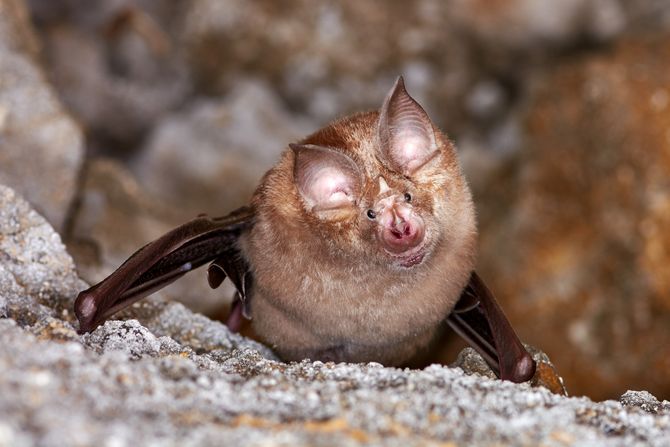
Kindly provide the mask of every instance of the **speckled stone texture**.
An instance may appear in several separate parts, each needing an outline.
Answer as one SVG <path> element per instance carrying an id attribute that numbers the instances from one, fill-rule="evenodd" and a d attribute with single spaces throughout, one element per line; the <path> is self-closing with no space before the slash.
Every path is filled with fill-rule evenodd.
<path id="1" fill-rule="evenodd" d="M 110 321 L 90 334 L 77 335 L 70 308 L 76 293 L 86 285 L 77 278 L 71 258 L 50 226 L 9 188 L 0 187 L 0 422 L 0 446 L 40 446 L 223 445 L 326 446 L 500 445 L 591 446 L 669 445 L 670 441 L 670 402 L 658 400 L 646 392 L 627 392 L 619 402 L 595 403 L 585 398 L 563 398 L 542 389 L 466 374 L 460 369 L 434 365 L 424 370 L 402 370 L 374 364 L 339 364 L 305 361 L 289 364 L 279 362 L 268 348 L 229 332 L 225 326 L 193 313 L 179 304 L 150 299 L 134 306 L 121 317 L 133 319 Z"/>

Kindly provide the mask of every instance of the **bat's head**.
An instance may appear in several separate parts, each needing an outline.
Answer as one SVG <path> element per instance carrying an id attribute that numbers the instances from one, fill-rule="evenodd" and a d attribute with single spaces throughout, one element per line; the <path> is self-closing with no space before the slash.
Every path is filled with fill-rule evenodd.
<path id="1" fill-rule="evenodd" d="M 359 257 L 363 256 L 371 262 L 409 270 L 426 262 L 438 247 L 457 248 L 462 238 L 472 245 L 475 235 L 475 220 L 469 191 L 460 171 L 454 148 L 449 141 L 433 124 L 424 110 L 405 90 L 403 81 L 400 77 L 387 96 L 380 111 L 356 115 L 336 122 L 309 137 L 300 144 L 290 145 L 294 155 L 293 179 L 309 224 L 326 243 L 331 243 L 334 253 Z"/>

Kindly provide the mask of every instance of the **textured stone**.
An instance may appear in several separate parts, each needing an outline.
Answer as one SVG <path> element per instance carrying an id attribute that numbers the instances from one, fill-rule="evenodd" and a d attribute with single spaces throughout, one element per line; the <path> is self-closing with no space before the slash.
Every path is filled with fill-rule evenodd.
<path id="1" fill-rule="evenodd" d="M 625 40 L 607 53 L 584 55 L 553 70 L 538 82 L 527 114 L 527 147 L 511 167 L 492 178 L 479 208 L 482 227 L 481 267 L 523 340 L 544 349 L 560 369 L 570 392 L 611 399 L 633 387 L 664 396 L 670 395 L 670 333 L 667 326 L 670 315 L 670 239 L 666 230 L 670 224 L 670 132 L 670 51 L 668 34 L 654 37 Z"/>
<path id="2" fill-rule="evenodd" d="M 619 398 L 620 403 L 626 407 L 637 407 L 647 412 L 655 414 L 660 411 L 663 412 L 670 413 L 670 404 L 666 401 L 662 403 L 658 401 L 658 399 L 650 393 L 646 391 L 633 391 L 629 390 Z"/>
<path id="3" fill-rule="evenodd" d="M 0 316 L 13 318 L 22 324 L 47 326 L 55 317 L 71 321 L 71 299 L 85 284 L 77 276 L 72 258 L 67 254 L 59 236 L 47 222 L 10 188 L 0 185 L 0 298 Z"/>
<path id="4" fill-rule="evenodd" d="M 38 208 L 58 230 L 63 230 L 68 211 L 75 192 L 77 179 L 84 151 L 81 131 L 75 122 L 66 114 L 35 60 L 37 45 L 23 3 L 13 0 L 1 0 L 0 5 L 0 184 L 6 184 L 16 189 Z"/>
<path id="5" fill-rule="evenodd" d="M 202 213 L 213 215 L 223 215 L 240 206 L 247 204 L 261 177 L 276 161 L 287 144 L 302 138 L 316 129 L 317 125 L 290 115 L 284 108 L 274 92 L 263 82 L 245 81 L 233 88 L 230 95 L 219 101 L 212 100 L 195 102 L 188 110 L 163 119 L 149 138 L 146 146 L 132 164 L 138 181 L 152 196 L 171 209 L 184 221 Z"/>
<path id="6" fill-rule="evenodd" d="M 542 390 L 475 376 L 466 376 L 458 369 L 434 366 L 421 371 L 384 368 L 376 364 L 337 364 L 305 361 L 288 365 L 264 358 L 254 349 L 196 351 L 168 337 L 156 337 L 135 321 L 110 322 L 78 340 L 62 341 L 41 340 L 16 326 L 12 320 L 0 320 L 0 365 L 3 371 L 0 405 L 0 441 L 12 445 L 24 444 L 57 445 L 113 443 L 119 445 L 159 443 L 165 445 L 212 445 L 216 444 L 275 445 L 445 445 L 587 445 L 591 446 L 664 445 L 670 441 L 670 417 L 666 411 L 654 415 L 610 401 L 598 404 L 585 399 L 563 398 Z"/>
<path id="7" fill-rule="evenodd" d="M 560 2 L 549 0 L 456 0 L 451 2 L 456 21 L 490 49 L 544 52 L 553 47 L 565 47 L 581 40 L 606 41 L 614 37 L 623 31 L 626 24 L 625 12 L 620 2 L 616 0 L 564 0 Z"/>
<path id="8" fill-rule="evenodd" d="M 190 92 L 187 73 L 179 55 L 179 48 L 173 37 L 183 14 L 182 10 L 189 2 L 105 0 L 70 0 L 54 2 L 49 0 L 31 0 L 33 15 L 41 32 L 44 49 L 44 58 L 52 82 L 73 114 L 86 128 L 90 150 L 95 153 L 126 155 L 136 149 L 138 142 L 161 116 L 178 107 Z"/>

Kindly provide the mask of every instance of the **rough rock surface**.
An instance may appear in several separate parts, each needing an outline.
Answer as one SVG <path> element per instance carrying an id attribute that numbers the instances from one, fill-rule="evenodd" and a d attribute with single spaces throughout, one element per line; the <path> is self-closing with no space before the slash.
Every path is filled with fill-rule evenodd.
<path id="1" fill-rule="evenodd" d="M 0 183 L 9 185 L 21 192 L 58 230 L 62 230 L 75 192 L 78 173 L 83 160 L 84 150 L 81 130 L 73 120 L 66 114 L 51 87 L 47 84 L 44 76 L 36 61 L 37 41 L 33 34 L 25 6 L 17 0 L 0 0 Z"/>
<path id="2" fill-rule="evenodd" d="M 318 125 L 289 114 L 273 91 L 264 82 L 248 80 L 240 83 L 221 101 L 212 100 L 195 102 L 188 110 L 171 116 L 162 121 L 150 135 L 146 146 L 132 164 L 138 182 L 146 188 L 147 192 L 172 209 L 183 222 L 203 212 L 213 216 L 223 215 L 242 205 L 246 205 L 264 173 L 276 163 L 280 153 L 289 142 L 294 142 L 317 129 Z"/>
<path id="3" fill-rule="evenodd" d="M 507 109 L 516 101 L 523 76 L 517 64 L 530 64 L 537 54 L 544 55 L 586 42 L 607 42 L 623 31 L 628 13 L 619 0 L 565 0 L 561 2 L 530 0 L 499 1 L 459 0 L 421 0 L 413 2 L 366 3 L 350 0 L 338 2 L 299 0 L 287 6 L 272 0 L 246 1 L 193 0 L 186 2 L 113 0 L 28 1 L 41 31 L 52 79 L 68 105 L 89 130 L 95 146 L 104 146 L 107 154 L 132 151 L 163 116 L 178 109 L 195 96 L 214 96 L 232 92 L 242 78 L 262 79 L 278 91 L 292 109 L 326 122 L 341 114 L 377 106 L 398 73 L 404 73 L 415 94 L 437 120 L 454 135 L 476 137 L 482 132 L 488 146 L 509 146 L 509 142 L 499 143 L 501 134 L 510 134 Z"/>
<path id="4" fill-rule="evenodd" d="M 633 383 L 658 395 L 670 397 L 670 334 L 668 323 L 670 316 L 670 238 L 667 229 L 670 224 L 670 134 L 668 126 L 670 119 L 670 35 L 625 40 L 606 54 L 581 58 L 550 71 L 538 86 L 527 117 L 528 146 L 515 163 L 519 171 L 506 170 L 490 180 L 487 200 L 479 206 L 483 230 L 481 262 L 484 271 L 522 338 L 544 348 L 561 370 L 569 390 L 576 394 L 586 393 L 599 399 L 617 396 Z M 506 254 L 504 263 L 495 261 L 501 252 Z"/>
<path id="5" fill-rule="evenodd" d="M 45 327 L 59 319 L 71 319 L 70 311 L 72 296 L 85 284 L 77 277 L 73 261 L 66 251 L 59 236 L 47 222 L 10 188 L 0 185 L 0 317 L 16 319 L 20 324 Z"/>
<path id="6" fill-rule="evenodd" d="M 542 389 L 462 373 L 462 369 L 432 366 L 423 370 L 401 370 L 374 364 L 339 364 L 305 361 L 289 364 L 278 362 L 267 348 L 229 332 L 225 326 L 192 313 L 179 304 L 146 300 L 125 312 L 139 320 L 109 321 L 91 334 L 77 335 L 69 310 L 77 290 L 85 285 L 75 275 L 72 262 L 58 236 L 45 221 L 9 188 L 0 187 L 0 385 L 0 445 L 220 445 L 403 445 L 586 445 L 593 446 L 666 445 L 670 440 L 670 402 L 657 400 L 646 392 L 627 392 L 620 402 L 595 403 L 585 398 L 564 398 Z"/>
<path id="7" fill-rule="evenodd" d="M 30 4 L 32 14 L 42 34 L 45 61 L 49 71 L 50 79 L 73 114 L 87 129 L 88 144 L 93 152 L 124 154 L 131 152 L 137 142 L 160 117 L 182 104 L 191 89 L 186 79 L 186 73 L 172 38 L 172 22 L 178 23 L 188 2 L 107 0 L 67 0 L 63 1 L 33 0 Z M 65 20 L 73 26 L 61 26 Z"/>
<path id="8" fill-rule="evenodd" d="M 596 404 L 586 399 L 562 398 L 543 390 L 463 374 L 459 369 L 433 366 L 421 371 L 404 371 L 377 365 L 326 364 L 306 361 L 289 365 L 266 359 L 253 349 L 229 350 L 228 346 L 199 353 L 167 336 L 157 337 L 136 321 L 110 322 L 90 335 L 67 341 L 40 340 L 8 320 L 0 320 L 0 363 L 2 371 L 0 410 L 0 442 L 9 445 L 131 445 L 157 443 L 165 445 L 392 445 L 591 445 L 666 445 L 670 440 L 670 412 L 662 410 L 653 415 L 637 408 L 628 409 L 614 401 Z"/>

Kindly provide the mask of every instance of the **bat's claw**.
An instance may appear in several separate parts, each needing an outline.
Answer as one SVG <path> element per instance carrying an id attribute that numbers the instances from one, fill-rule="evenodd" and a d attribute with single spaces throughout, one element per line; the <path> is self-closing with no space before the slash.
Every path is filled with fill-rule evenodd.
<path id="1" fill-rule="evenodd" d="M 92 331 L 97 327 L 96 316 L 98 313 L 98 308 L 95 295 L 87 290 L 80 292 L 76 299 L 74 308 L 76 316 L 79 322 L 79 328 L 78 333 L 81 334 Z"/>
<path id="2" fill-rule="evenodd" d="M 536 362 L 532 359 L 530 355 L 527 355 L 522 358 L 515 366 L 510 378 L 508 379 L 516 383 L 521 383 L 529 380 L 534 377 L 537 371 L 537 367 Z"/>

